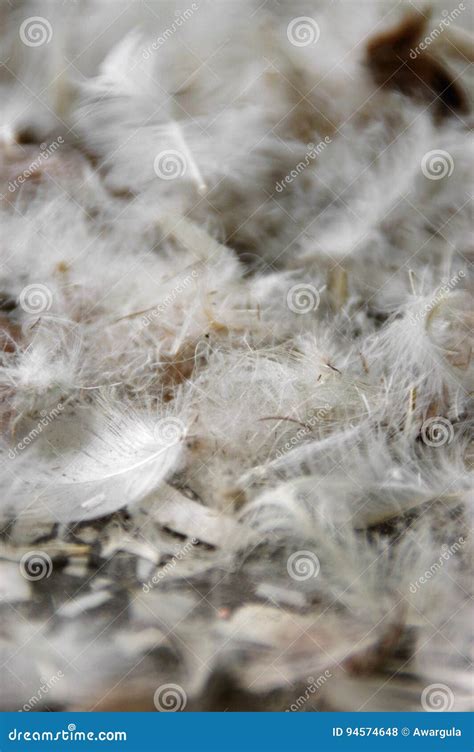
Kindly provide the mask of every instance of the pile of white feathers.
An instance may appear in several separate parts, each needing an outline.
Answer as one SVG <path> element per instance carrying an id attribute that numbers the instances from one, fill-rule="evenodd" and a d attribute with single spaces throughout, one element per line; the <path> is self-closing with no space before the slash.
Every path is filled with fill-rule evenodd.
<path id="1" fill-rule="evenodd" d="M 470 127 L 471 6 L 468 2 L 324 1 L 199 0 L 178 5 L 166 0 L 18 0 L 0 6 L 0 391 L 1 395 L 0 698 L 3 710 L 467 710 L 471 707 L 472 615 L 469 447 L 472 302 L 469 289 L 473 243 L 470 200 L 474 163 Z M 415 60 L 413 82 L 433 65 L 437 83 L 430 100 L 398 76 Z M 421 38 L 407 34 L 408 58 L 385 40 L 404 24 L 421 29 Z"/>

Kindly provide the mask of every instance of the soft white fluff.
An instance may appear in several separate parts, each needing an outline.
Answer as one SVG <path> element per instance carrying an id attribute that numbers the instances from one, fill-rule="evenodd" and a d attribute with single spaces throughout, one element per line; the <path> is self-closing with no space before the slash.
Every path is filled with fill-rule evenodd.
<path id="1" fill-rule="evenodd" d="M 469 272 L 472 244 L 469 196 L 474 162 L 467 115 L 451 112 L 442 120 L 425 102 L 375 83 L 366 59 L 366 41 L 394 25 L 406 10 L 390 2 L 367 2 L 360 8 L 318 2 L 199 4 L 179 26 L 175 3 L 41 3 L 25 0 L 3 15 L 0 51 L 7 68 L 0 84 L 0 270 L 1 516 L 8 562 L 42 542 L 55 563 L 62 545 L 97 546 L 111 579 L 96 587 L 127 588 L 130 624 L 115 632 L 102 611 L 93 637 L 81 625 L 63 627 L 64 611 L 49 613 L 66 642 L 61 659 L 47 640 L 49 626 L 30 613 L 31 623 L 41 625 L 41 646 L 18 659 L 68 676 L 51 697 L 69 707 L 122 707 L 116 689 L 148 651 L 158 649 L 160 670 L 131 675 L 145 708 L 159 678 L 182 682 L 191 698 L 200 698 L 209 679 L 224 670 L 249 693 L 277 689 L 329 667 L 334 677 L 321 694 L 322 706 L 340 709 L 390 709 L 397 690 L 393 671 L 387 698 L 377 671 L 389 670 L 407 640 L 417 692 L 406 691 L 401 707 L 417 711 L 424 686 L 443 681 L 454 694 L 454 709 L 467 709 L 470 482 L 468 448 L 472 310 Z M 23 45 L 18 28 L 27 17 L 44 15 L 54 32 L 48 45 Z M 319 40 L 312 46 L 290 44 L 288 26 L 298 15 L 318 23 Z M 287 563 L 293 553 L 310 550 L 321 566 L 314 578 L 290 578 Z M 77 684 L 70 672 L 75 654 L 103 667 Z M 426 175 L 426 154 L 448 154 L 447 176 Z M 428 584 L 412 586 L 458 539 L 463 539 Z M 171 558 L 168 593 L 148 583 Z M 55 543 L 33 535 L 34 527 L 55 522 Z M 463 52 L 458 50 L 453 64 L 462 86 L 467 82 Z M 448 44 L 432 46 L 441 64 L 454 55 Z M 222 602 L 211 594 L 223 579 L 232 583 Z M 117 552 L 131 556 L 123 570 L 113 568 Z M 7 624 L 13 646 L 29 639 Z M 177 540 L 192 540 L 183 562 Z M 60 146 L 31 166 L 58 138 Z M 434 3 L 432 25 L 446 5 Z M 99 638 L 107 623 L 113 645 Z M 166 673 L 170 653 L 176 673 Z M 26 701 L 18 687 L 15 703 Z"/>

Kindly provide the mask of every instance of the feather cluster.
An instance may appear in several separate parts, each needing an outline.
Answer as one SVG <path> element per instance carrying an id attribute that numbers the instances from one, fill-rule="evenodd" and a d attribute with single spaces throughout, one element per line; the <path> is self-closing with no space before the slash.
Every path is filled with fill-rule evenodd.
<path id="1" fill-rule="evenodd" d="M 167 686 L 176 709 L 213 710 L 467 710 L 470 706 L 471 634 L 470 524 L 472 516 L 469 427 L 472 375 L 471 220 L 470 193 L 474 163 L 470 126 L 469 81 L 469 10 L 462 4 L 367 2 L 355 12 L 350 2 L 197 2 L 178 9 L 172 1 L 50 3 L 21 0 L 1 8 L 0 151 L 0 488 L 0 609 L 3 621 L 0 650 L 10 678 L 0 693 L 3 709 L 168 709 Z"/>

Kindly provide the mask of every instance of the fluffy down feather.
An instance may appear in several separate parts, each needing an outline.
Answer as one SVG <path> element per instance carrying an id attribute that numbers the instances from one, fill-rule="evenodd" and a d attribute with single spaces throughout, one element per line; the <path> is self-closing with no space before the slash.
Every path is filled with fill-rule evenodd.
<path id="1" fill-rule="evenodd" d="M 469 134 L 470 35 L 455 3 L 366 2 L 354 13 L 348 2 L 194 3 L 185 9 L 171 2 L 111 3 L 94 0 L 62 4 L 24 0 L 1 8 L 0 151 L 0 519 L 0 608 L 4 617 L 0 647 L 9 675 L 25 676 L 26 683 L 0 684 L 1 706 L 9 709 L 154 710 L 163 684 L 173 683 L 190 710 L 429 710 L 430 687 L 442 684 L 446 710 L 471 707 L 470 564 L 472 507 L 469 445 L 472 311 L 470 264 L 472 259 L 471 194 L 473 152 Z M 411 67 L 409 48 L 444 19 L 444 29 Z M 25 38 L 28 18 L 42 16 L 41 37 Z M 401 74 L 392 49 L 409 56 Z M 21 607 L 20 627 L 12 616 Z"/>

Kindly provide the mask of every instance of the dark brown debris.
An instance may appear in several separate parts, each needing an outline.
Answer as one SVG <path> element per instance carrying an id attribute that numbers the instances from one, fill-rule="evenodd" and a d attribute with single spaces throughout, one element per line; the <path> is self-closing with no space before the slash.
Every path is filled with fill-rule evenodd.
<path id="1" fill-rule="evenodd" d="M 463 88 L 455 78 L 455 74 L 430 49 L 420 50 L 419 45 L 429 31 L 429 17 L 419 11 L 407 13 L 397 26 L 370 39 L 367 47 L 368 63 L 373 76 L 378 85 L 397 89 L 407 95 L 430 104 L 438 117 L 457 112 L 465 114 L 469 111 L 467 96 Z"/>

